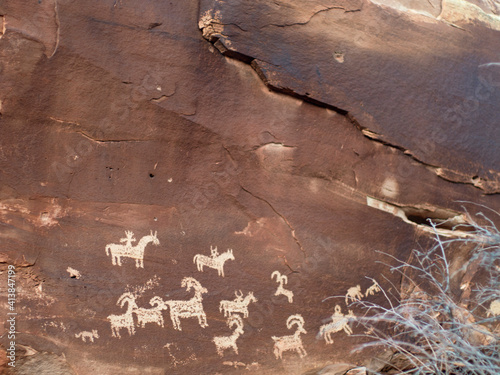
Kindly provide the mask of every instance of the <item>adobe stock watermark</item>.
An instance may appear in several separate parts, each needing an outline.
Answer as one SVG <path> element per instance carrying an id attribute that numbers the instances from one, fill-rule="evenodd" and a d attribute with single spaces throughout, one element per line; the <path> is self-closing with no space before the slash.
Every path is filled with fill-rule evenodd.
<path id="1" fill-rule="evenodd" d="M 303 283 L 307 280 L 312 280 L 316 278 L 320 267 L 330 269 L 331 267 L 331 261 L 328 254 L 336 246 L 330 237 L 320 236 L 314 249 L 306 250 L 306 257 L 300 266 L 300 270 L 296 273 L 288 273 L 288 281 L 285 288 L 294 294 L 293 299 L 294 304 L 301 296 L 300 291 L 307 293 L 307 289 L 303 287 Z M 269 319 L 273 319 L 273 315 L 281 310 L 290 304 L 290 300 L 285 295 L 273 295 L 269 298 L 259 298 L 259 302 L 252 307 L 253 311 L 248 318 L 249 325 L 256 330 L 262 328 Z"/>
<path id="2" fill-rule="evenodd" d="M 15 367 L 16 361 L 16 323 L 17 325 L 16 317 L 17 319 L 16 302 L 17 297 L 16 290 L 16 275 L 15 266 L 9 264 L 7 275 L 7 299 L 8 309 L 6 323 L 7 321 L 8 328 L 7 332 L 8 344 L 7 352 L 8 366 Z"/>

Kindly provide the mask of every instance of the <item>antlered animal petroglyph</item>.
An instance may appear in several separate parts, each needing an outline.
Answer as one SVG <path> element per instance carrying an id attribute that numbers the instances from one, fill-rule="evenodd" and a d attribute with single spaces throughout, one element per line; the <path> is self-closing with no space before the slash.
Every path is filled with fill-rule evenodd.
<path id="1" fill-rule="evenodd" d="M 180 318 L 186 318 L 197 317 L 200 326 L 204 328 L 208 326 L 205 312 L 202 303 L 202 294 L 208 293 L 207 289 L 201 286 L 201 284 L 195 279 L 191 277 L 186 277 L 181 281 L 181 286 L 186 288 L 188 292 L 192 289 L 194 289 L 194 295 L 190 300 L 184 301 L 174 301 L 176 300 L 163 301 L 162 305 L 157 305 L 163 307 L 168 306 L 170 309 L 170 315 L 174 329 L 182 331 L 180 322 Z"/>
<path id="2" fill-rule="evenodd" d="M 232 301 L 226 300 L 222 300 L 220 303 L 220 312 L 224 311 L 224 316 L 226 317 L 231 314 L 236 313 L 242 313 L 245 319 L 247 318 L 249 313 L 248 310 L 248 305 L 252 302 L 256 302 L 258 301 L 256 297 L 254 297 L 253 292 L 249 292 L 245 298 L 243 298 L 243 294 L 240 289 L 239 293 L 235 291 L 236 298 Z"/>
<path id="3" fill-rule="evenodd" d="M 282 359 L 282 353 L 285 351 L 296 351 L 301 358 L 307 355 L 307 353 L 303 347 L 303 344 L 300 335 L 308 333 L 304 328 L 304 318 L 299 314 L 289 316 L 286 323 L 289 330 L 295 325 L 297 326 L 296 332 L 292 335 L 279 337 L 271 336 L 274 341 L 274 353 L 277 359 Z"/>
<path id="4" fill-rule="evenodd" d="M 288 283 L 288 279 L 286 275 L 280 275 L 282 274 L 278 271 L 274 271 L 271 276 L 271 280 L 272 279 L 276 276 L 276 280 L 279 284 L 277 289 L 274 295 L 276 296 L 281 295 L 283 295 L 287 297 L 289 303 L 293 303 L 293 292 L 284 288 L 283 285 Z"/>
<path id="5" fill-rule="evenodd" d="M 320 327 L 317 337 L 317 339 L 324 338 L 327 344 L 333 344 L 334 341 L 331 337 L 332 333 L 335 333 L 344 330 L 348 335 L 352 335 L 352 331 L 348 324 L 350 319 L 355 318 L 353 311 L 349 310 L 348 314 L 344 315 L 341 311 L 340 305 L 336 305 L 335 310 L 331 318 L 330 322 Z"/>
<path id="6" fill-rule="evenodd" d="M 199 271 L 203 272 L 203 267 L 206 266 L 218 270 L 218 275 L 224 277 L 224 263 L 228 260 L 235 260 L 232 249 L 229 249 L 225 252 L 219 255 L 216 246 L 214 249 L 211 245 L 211 257 L 202 254 L 198 254 L 194 256 L 193 261 L 196 265 L 198 270 Z"/>
<path id="7" fill-rule="evenodd" d="M 134 308 L 138 308 L 135 301 L 135 297 L 132 293 L 126 292 L 118 299 L 117 303 L 122 309 L 127 302 L 127 310 L 124 314 L 120 315 L 109 315 L 107 318 L 111 324 L 112 336 L 115 337 L 121 338 L 119 330 L 125 327 L 130 335 L 135 335 L 135 330 L 133 317 L 132 315 Z"/>
<path id="8" fill-rule="evenodd" d="M 112 264 L 120 266 L 122 265 L 121 260 L 122 257 L 135 259 L 137 268 L 144 268 L 143 260 L 145 248 L 151 242 L 155 245 L 159 245 L 159 241 L 157 237 L 157 232 L 153 233 L 151 230 L 150 235 L 143 236 L 136 246 L 132 246 L 132 242 L 135 242 L 134 233 L 130 231 L 126 231 L 126 238 L 119 239 L 121 242 L 125 242 L 125 244 L 109 244 L 105 246 L 106 255 L 111 256 Z"/>
<path id="9" fill-rule="evenodd" d="M 243 328 L 243 323 L 242 318 L 238 315 L 232 315 L 228 318 L 227 323 L 228 326 L 231 330 L 235 325 L 236 327 L 233 332 L 230 336 L 222 336 L 214 337 L 212 341 L 215 343 L 218 355 L 222 357 L 225 349 L 232 348 L 237 355 L 238 353 L 238 348 L 236 344 L 237 339 L 244 333 Z"/>
<path id="10" fill-rule="evenodd" d="M 158 297 L 154 297 L 149 301 L 150 305 L 154 307 L 148 309 L 144 308 L 134 308 L 133 312 L 136 316 L 138 321 L 138 325 L 144 328 L 146 323 L 155 323 L 164 328 L 164 320 L 162 315 L 162 311 L 166 308 L 162 300 Z"/>
<path id="11" fill-rule="evenodd" d="M 375 295 L 375 293 L 377 293 L 381 291 L 381 287 L 380 286 L 376 280 L 372 279 L 373 280 L 373 284 L 367 289 L 365 293 L 365 297 L 368 297 L 368 295 Z"/>

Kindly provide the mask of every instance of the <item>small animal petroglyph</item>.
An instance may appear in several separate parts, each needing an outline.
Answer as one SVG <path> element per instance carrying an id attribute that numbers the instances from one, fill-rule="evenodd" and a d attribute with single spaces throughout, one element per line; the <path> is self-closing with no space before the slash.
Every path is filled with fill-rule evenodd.
<path id="1" fill-rule="evenodd" d="M 144 308 L 140 308 L 138 307 L 133 309 L 133 313 L 136 314 L 138 325 L 145 329 L 145 323 L 156 323 L 163 328 L 164 326 L 164 320 L 162 314 L 162 312 L 165 308 L 163 301 L 158 297 L 154 297 L 149 301 L 150 305 L 154 307 L 148 309 Z"/>
<path id="2" fill-rule="evenodd" d="M 233 332 L 230 336 L 222 336 L 214 337 L 212 341 L 215 343 L 217 354 L 222 357 L 224 350 L 232 348 L 235 353 L 238 354 L 238 348 L 236 342 L 240 335 L 244 334 L 243 327 L 243 323 L 242 318 L 238 315 L 232 315 L 228 318 L 227 323 L 228 326 L 231 330 L 235 325 L 236 327 Z"/>
<path id="3" fill-rule="evenodd" d="M 334 314 L 330 317 L 331 321 L 326 324 L 321 326 L 317 335 L 317 339 L 324 338 L 327 344 L 333 344 L 333 339 L 331 338 L 331 334 L 344 330 L 348 335 L 352 335 L 352 331 L 348 324 L 350 319 L 352 319 L 355 317 L 353 311 L 349 309 L 348 315 L 344 315 L 341 311 L 341 306 L 336 304 Z"/>
<path id="4" fill-rule="evenodd" d="M 496 316 L 500 315 L 500 299 L 496 299 L 498 300 L 495 300 L 490 303 L 490 307 L 487 311 L 487 317 L 492 316 L 490 315 Z"/>
<path id="5" fill-rule="evenodd" d="M 70 274 L 70 278 L 74 278 L 79 279 L 81 278 L 81 273 L 77 270 L 70 267 L 68 267 L 66 271 Z"/>
<path id="6" fill-rule="evenodd" d="M 365 293 L 365 297 L 368 297 L 368 295 L 375 295 L 375 293 L 377 293 L 381 291 L 381 287 L 380 286 L 376 280 L 372 279 L 373 280 L 373 284 L 367 289 Z"/>
<path id="7" fill-rule="evenodd" d="M 286 351 L 296 351 L 301 358 L 305 357 L 307 354 L 304 348 L 300 335 L 308 333 L 304 328 L 305 323 L 303 317 L 299 314 L 289 316 L 286 323 L 289 330 L 295 325 L 298 327 L 293 335 L 277 337 L 275 336 L 271 336 L 274 341 L 274 353 L 277 359 L 282 359 L 282 353 Z"/>
<path id="8" fill-rule="evenodd" d="M 135 297 L 132 293 L 126 292 L 118 299 L 117 303 L 122 309 L 127 302 L 127 310 L 124 314 L 120 315 L 110 315 L 106 318 L 110 321 L 113 338 L 114 337 L 121 338 L 120 333 L 120 329 L 126 328 L 130 336 L 131 335 L 135 335 L 135 330 L 133 317 L 132 315 L 134 308 L 138 308 L 135 302 Z"/>
<path id="9" fill-rule="evenodd" d="M 132 242 L 135 242 L 134 233 L 130 231 L 125 231 L 126 237 L 119 240 L 121 242 L 125 242 L 125 244 L 109 244 L 105 246 L 106 255 L 111 256 L 112 264 L 120 266 L 122 265 L 121 260 L 122 257 L 130 258 L 136 260 L 136 267 L 144 268 L 143 260 L 145 248 L 151 241 L 155 245 L 159 245 L 159 241 L 157 237 L 157 232 L 153 233 L 151 230 L 149 235 L 142 237 L 137 245 L 132 246 Z"/>
<path id="10" fill-rule="evenodd" d="M 349 302 L 349 300 L 350 298 L 353 302 L 361 300 L 363 298 L 363 294 L 361 293 L 361 289 L 360 285 L 356 285 L 356 286 L 349 288 L 347 292 L 345 298 L 345 302 L 347 306 Z"/>
<path id="11" fill-rule="evenodd" d="M 289 303 L 293 303 L 293 292 L 284 288 L 283 285 L 288 283 L 288 279 L 286 275 L 280 275 L 282 274 L 278 271 L 274 271 L 271 276 L 271 279 L 274 279 L 274 276 L 276 276 L 276 280 L 279 284 L 277 289 L 274 295 L 276 296 L 281 295 L 283 295 L 287 297 Z"/>
<path id="12" fill-rule="evenodd" d="M 220 301 L 220 312 L 224 311 L 224 316 L 226 317 L 234 313 L 243 313 L 244 318 L 248 318 L 248 305 L 252 302 L 256 302 L 258 301 L 256 297 L 254 297 L 253 292 L 249 292 L 245 298 L 243 298 L 243 294 L 240 289 L 239 294 L 236 290 L 235 293 L 236 298 L 233 301 L 225 300 Z"/>
<path id="13" fill-rule="evenodd" d="M 194 256 L 193 261 L 196 265 L 198 270 L 199 271 L 203 272 L 203 267 L 206 266 L 210 268 L 216 269 L 218 271 L 218 275 L 224 277 L 224 263 L 228 260 L 235 260 L 232 249 L 229 249 L 225 252 L 219 255 L 216 246 L 214 249 L 211 245 L 211 257 L 202 254 L 198 254 Z"/>
<path id="14" fill-rule="evenodd" d="M 75 335 L 76 338 L 81 338 L 83 342 L 86 342 L 87 338 L 90 342 L 94 343 L 94 337 L 95 339 L 99 338 L 98 331 L 96 330 L 92 330 L 91 332 L 87 331 L 83 331 Z"/>
<path id="15" fill-rule="evenodd" d="M 174 329 L 182 331 L 180 322 L 180 318 L 186 318 L 197 317 L 200 326 L 204 328 L 208 326 L 205 312 L 202 303 L 202 294 L 208 293 L 207 289 L 201 286 L 201 284 L 195 279 L 191 277 L 185 277 L 181 283 L 181 287 L 185 287 L 188 292 L 194 289 L 194 295 L 190 300 L 184 301 L 178 301 L 172 300 L 160 302 L 162 300 L 158 297 L 158 299 L 152 298 L 161 303 L 157 306 L 166 309 L 167 305 L 170 309 L 170 316 Z"/>

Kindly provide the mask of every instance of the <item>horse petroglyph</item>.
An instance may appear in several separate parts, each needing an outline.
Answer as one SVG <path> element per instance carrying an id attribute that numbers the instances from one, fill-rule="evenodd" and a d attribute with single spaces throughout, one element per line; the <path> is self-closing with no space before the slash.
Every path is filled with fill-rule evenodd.
<path id="1" fill-rule="evenodd" d="M 235 313 L 239 313 L 243 314 L 244 318 L 248 318 L 248 306 L 250 302 L 254 302 L 254 303 L 258 301 L 256 297 L 254 297 L 253 292 L 249 292 L 245 298 L 243 298 L 243 294 L 240 289 L 239 294 L 236 290 L 235 293 L 236 298 L 233 301 L 225 300 L 220 301 L 220 307 L 219 309 L 221 312 L 224 311 L 224 316 L 226 317 L 231 314 Z"/>
<path id="2" fill-rule="evenodd" d="M 182 331 L 180 322 L 180 318 L 190 318 L 194 317 L 198 318 L 199 325 L 203 328 L 208 326 L 205 312 L 202 303 L 202 294 L 208 293 L 207 289 L 201 286 L 201 284 L 195 279 L 191 277 L 185 277 L 181 283 L 181 287 L 185 287 L 188 292 L 194 289 L 194 295 L 190 300 L 184 301 L 178 301 L 174 300 L 162 301 L 160 297 L 154 297 L 149 303 L 154 303 L 158 302 L 157 309 L 163 309 L 170 308 L 170 316 L 174 329 Z"/>
<path id="3" fill-rule="evenodd" d="M 136 262 L 136 267 L 144 268 L 143 260 L 145 247 L 151 242 L 155 245 L 159 245 L 159 241 L 157 237 L 157 232 L 154 233 L 150 230 L 150 235 L 146 235 L 140 239 L 137 245 L 132 246 L 132 242 L 135 242 L 134 233 L 130 231 L 125 231 L 126 237 L 119 240 L 126 243 L 124 244 L 107 244 L 105 248 L 106 254 L 111 256 L 112 264 L 120 266 L 122 265 L 121 260 L 122 257 L 134 259 Z"/>
<path id="4" fill-rule="evenodd" d="M 87 338 L 90 342 L 94 343 L 94 338 L 99 338 L 98 331 L 96 330 L 92 330 L 91 332 L 87 331 L 83 331 L 75 335 L 76 338 L 81 338 L 83 342 L 86 342 Z"/>
<path id="5" fill-rule="evenodd" d="M 211 245 L 211 256 L 207 256 L 202 254 L 198 254 L 194 256 L 193 261 L 196 265 L 198 270 L 199 271 L 203 272 L 203 267 L 206 266 L 210 268 L 216 269 L 218 271 L 218 275 L 224 277 L 224 263 L 228 260 L 235 260 L 232 249 L 229 249 L 225 252 L 219 255 L 217 247 L 213 248 Z"/>
<path id="6" fill-rule="evenodd" d="M 274 353 L 277 359 L 282 359 L 282 353 L 286 351 L 296 351 L 301 358 L 305 357 L 307 354 L 304 348 L 300 335 L 308 333 L 304 328 L 305 323 L 303 317 L 299 314 L 289 316 L 286 323 L 288 329 L 290 329 L 295 325 L 298 327 L 293 335 L 277 337 L 275 336 L 271 336 L 274 341 Z"/>
<path id="7" fill-rule="evenodd" d="M 236 342 L 240 335 L 244 334 L 243 327 L 243 323 L 242 318 L 238 315 L 232 315 L 228 318 L 227 323 L 228 327 L 231 329 L 236 326 L 233 332 L 230 336 L 220 336 L 214 337 L 212 341 L 215 343 L 217 354 L 222 357 L 224 350 L 232 348 L 237 355 L 238 353 L 238 348 Z"/>
<path id="8" fill-rule="evenodd" d="M 133 317 L 132 315 L 134 308 L 138 308 L 135 301 L 135 297 L 132 293 L 126 292 L 118 299 L 117 303 L 122 309 L 127 302 L 127 310 L 124 314 L 120 315 L 110 315 L 106 318 L 110 321 L 113 338 L 114 337 L 121 338 L 120 333 L 120 329 L 126 328 L 130 336 L 131 335 L 135 335 L 135 330 Z"/>
<path id="9" fill-rule="evenodd" d="M 361 289 L 360 285 L 356 285 L 356 286 L 349 288 L 345 296 L 345 302 L 347 306 L 349 302 L 349 299 L 353 301 L 354 302 L 359 301 L 364 297 L 362 293 L 361 294 Z"/>
<path id="10" fill-rule="evenodd" d="M 380 286 L 377 282 L 376 280 L 372 279 L 373 283 L 366 291 L 365 293 L 365 297 L 368 297 L 368 295 L 375 295 L 375 293 L 377 293 L 381 291 L 381 287 Z"/>
<path id="11" fill-rule="evenodd" d="M 271 280 L 272 278 L 273 280 L 276 275 L 276 280 L 279 284 L 277 289 L 274 295 L 276 296 L 281 295 L 283 295 L 287 297 L 289 303 L 293 303 L 293 292 L 284 288 L 283 285 L 288 283 L 288 279 L 286 275 L 280 275 L 282 274 L 278 271 L 274 271 L 271 276 Z"/>
<path id="12" fill-rule="evenodd" d="M 344 330 L 348 335 L 352 335 L 352 331 L 348 324 L 350 319 L 355 318 L 353 311 L 349 309 L 349 313 L 345 316 L 341 311 L 340 305 L 336 305 L 335 310 L 333 314 L 330 319 L 330 322 L 320 327 L 318 334 L 316 338 L 318 339 L 323 338 L 327 344 L 333 344 L 333 339 L 331 338 L 331 334 Z"/>

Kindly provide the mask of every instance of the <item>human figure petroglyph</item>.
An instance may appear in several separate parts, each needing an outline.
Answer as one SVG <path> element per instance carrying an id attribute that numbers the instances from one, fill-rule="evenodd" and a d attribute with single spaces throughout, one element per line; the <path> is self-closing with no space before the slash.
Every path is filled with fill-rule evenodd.
<path id="1" fill-rule="evenodd" d="M 368 297 L 368 295 L 375 295 L 375 293 L 377 293 L 381 291 L 381 287 L 380 286 L 376 280 L 372 279 L 373 280 L 373 284 L 367 289 L 365 293 L 365 297 Z"/>
<path id="2" fill-rule="evenodd" d="M 347 292 L 345 298 L 345 302 L 347 306 L 350 298 L 353 302 L 359 301 L 363 298 L 363 294 L 361 293 L 361 289 L 360 285 L 356 285 L 356 286 L 349 288 Z"/>
<path id="3" fill-rule="evenodd" d="M 193 289 L 194 289 L 194 295 L 190 300 L 184 301 L 167 300 L 160 304 L 159 302 L 158 307 L 164 309 L 168 306 L 170 309 L 170 316 L 174 329 L 182 331 L 180 322 L 180 318 L 186 318 L 197 317 L 200 326 L 204 328 L 208 326 L 205 312 L 202 303 L 202 294 L 208 293 L 208 290 L 202 286 L 197 280 L 191 277 L 186 277 L 181 281 L 181 286 L 186 288 L 187 293 Z M 158 296 L 156 301 L 162 301 Z"/>
<path id="4" fill-rule="evenodd" d="M 353 311 L 349 310 L 348 314 L 344 315 L 341 311 L 340 305 L 336 305 L 333 314 L 330 319 L 331 321 L 326 324 L 321 326 L 317 335 L 317 339 L 324 338 L 327 344 L 333 344 L 334 341 L 331 337 L 332 333 L 335 333 L 344 330 L 348 335 L 352 335 L 352 330 L 348 324 L 350 319 L 355 318 Z"/>
<path id="5" fill-rule="evenodd" d="M 219 255 L 216 246 L 214 250 L 211 245 L 211 256 L 207 256 L 202 254 L 198 254 L 194 256 L 193 261 L 196 265 L 198 270 L 199 271 L 203 272 L 203 267 L 206 266 L 218 270 L 218 275 L 224 277 L 224 263 L 228 260 L 235 260 L 232 249 L 229 249 L 225 252 Z"/>
<path id="6" fill-rule="evenodd" d="M 83 331 L 75 335 L 76 338 L 81 338 L 83 342 L 86 342 L 87 338 L 90 342 L 94 343 L 94 337 L 95 339 L 99 338 L 98 331 L 96 330 L 92 330 L 91 332 L 87 331 Z"/>
<path id="7" fill-rule="evenodd" d="M 293 292 L 284 288 L 283 285 L 288 283 L 288 279 L 286 275 L 281 275 L 280 271 L 274 271 L 271 276 L 271 280 L 272 278 L 273 280 L 276 275 L 276 280 L 279 284 L 277 290 L 276 290 L 274 296 L 283 295 L 287 297 L 289 303 L 293 303 Z"/>
<path id="8" fill-rule="evenodd" d="M 274 353 L 277 359 L 282 359 L 283 352 L 288 351 L 296 351 L 302 359 L 304 357 L 308 354 L 307 353 L 304 348 L 300 335 L 308 333 L 304 328 L 305 323 L 303 317 L 299 314 L 289 316 L 286 323 L 289 330 L 295 325 L 298 327 L 293 335 L 277 337 L 275 336 L 271 336 L 274 341 Z"/>
<path id="9" fill-rule="evenodd" d="M 236 344 L 237 339 L 244 333 L 243 328 L 243 323 L 242 318 L 238 315 L 230 315 L 227 321 L 228 328 L 232 329 L 235 325 L 236 327 L 233 332 L 230 336 L 220 336 L 214 337 L 212 341 L 215 343 L 217 354 L 222 357 L 224 350 L 232 348 L 235 353 L 238 354 L 238 348 Z"/>
<path id="10" fill-rule="evenodd" d="M 124 293 L 118 300 L 117 303 L 122 309 L 127 302 L 127 310 L 124 314 L 120 315 L 110 315 L 106 318 L 110 321 L 113 338 L 114 337 L 121 338 L 120 333 L 120 329 L 126 328 L 130 336 L 135 334 L 135 327 L 132 313 L 133 313 L 134 308 L 138 308 L 135 301 L 135 297 L 131 292 Z"/>
<path id="11" fill-rule="evenodd" d="M 256 297 L 254 297 L 253 292 L 249 292 L 245 298 L 243 298 L 243 294 L 240 289 L 239 294 L 235 290 L 235 298 L 233 301 L 225 300 L 220 301 L 220 312 L 224 311 L 224 316 L 226 317 L 234 313 L 239 313 L 243 314 L 244 318 L 248 318 L 249 313 L 248 310 L 248 305 L 252 302 L 256 302 L 258 301 Z"/>
<path id="12" fill-rule="evenodd" d="M 126 231 L 126 238 L 119 239 L 121 242 L 125 242 L 125 244 L 109 244 L 105 246 L 106 255 L 111 256 L 112 264 L 120 266 L 122 265 L 121 260 L 122 257 L 130 258 L 136 260 L 136 267 L 144 268 L 143 260 L 145 248 L 151 242 L 155 245 L 159 245 L 159 241 L 157 237 L 157 232 L 153 233 L 151 230 L 149 235 L 142 237 L 138 244 L 134 246 L 131 245 L 135 240 L 133 232 Z"/>

